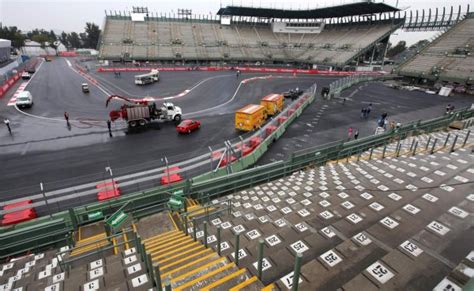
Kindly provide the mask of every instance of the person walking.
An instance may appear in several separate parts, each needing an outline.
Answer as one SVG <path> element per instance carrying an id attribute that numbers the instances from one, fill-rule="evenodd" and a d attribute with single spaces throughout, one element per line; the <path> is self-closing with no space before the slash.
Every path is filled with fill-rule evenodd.
<path id="1" fill-rule="evenodd" d="M 10 121 L 6 118 L 4 120 L 4 124 L 5 124 L 9 132 L 9 134 L 13 134 L 12 133 L 10 125 Z"/>
<path id="2" fill-rule="evenodd" d="M 107 125 L 110 138 L 111 137 L 113 137 L 111 127 L 111 121 L 109 120 L 107 120 Z"/>
<path id="3" fill-rule="evenodd" d="M 64 117 L 67 123 L 68 126 L 69 124 L 69 116 L 68 112 L 65 111 L 64 113 Z"/>
<path id="4" fill-rule="evenodd" d="M 236 78 L 239 78 L 240 76 L 240 70 L 237 70 L 236 74 Z"/>
<path id="5" fill-rule="evenodd" d="M 372 104 L 370 103 L 368 107 L 366 109 L 366 113 L 365 117 L 368 118 L 370 113 L 372 109 Z"/>
<path id="6" fill-rule="evenodd" d="M 344 106 L 346 102 L 346 98 L 344 96 L 342 103 Z"/>
<path id="7" fill-rule="evenodd" d="M 360 119 L 361 119 L 365 118 L 366 110 L 364 106 L 361 110 Z"/>
<path id="8" fill-rule="evenodd" d="M 353 132 L 353 128 L 351 127 L 349 127 L 348 132 L 348 139 L 349 141 L 352 137 Z"/>
<path id="9" fill-rule="evenodd" d="M 357 140 L 359 135 L 359 132 L 357 128 L 354 133 L 354 139 Z"/>

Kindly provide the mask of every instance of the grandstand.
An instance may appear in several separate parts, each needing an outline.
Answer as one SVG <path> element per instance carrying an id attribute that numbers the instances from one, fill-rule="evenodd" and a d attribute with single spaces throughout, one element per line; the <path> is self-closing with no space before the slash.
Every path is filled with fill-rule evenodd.
<path id="1" fill-rule="evenodd" d="M 356 59 L 380 42 L 387 43 L 389 35 L 403 24 L 403 18 L 393 16 L 389 17 L 383 14 L 399 10 L 384 4 L 358 3 L 328 8 L 302 11 L 290 11 L 270 9 L 231 7 L 222 8 L 215 19 L 172 18 L 146 14 L 138 20 L 132 16 L 108 15 L 107 14 L 99 47 L 99 58 L 111 60 L 132 60 L 202 62 L 214 61 L 221 62 L 250 62 L 311 64 L 341 67 Z M 280 14 L 286 18 L 278 18 Z"/>
<path id="2" fill-rule="evenodd" d="M 468 13 L 465 18 L 437 38 L 413 57 L 400 66 L 399 70 L 399 74 L 404 76 L 413 77 L 435 81 L 441 81 L 456 82 L 468 85 L 472 85 L 474 81 L 474 56 L 472 53 L 474 46 L 474 13 Z"/>

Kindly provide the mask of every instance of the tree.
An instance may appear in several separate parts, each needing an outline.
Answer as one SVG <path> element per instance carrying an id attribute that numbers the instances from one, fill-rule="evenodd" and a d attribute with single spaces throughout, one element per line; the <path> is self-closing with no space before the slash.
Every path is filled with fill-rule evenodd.
<path id="1" fill-rule="evenodd" d="M 70 46 L 68 40 L 68 34 L 63 31 L 59 37 L 59 41 L 67 48 L 71 47 Z"/>
<path id="2" fill-rule="evenodd" d="M 44 34 L 38 34 L 34 35 L 30 38 L 34 41 L 40 43 L 41 47 L 44 48 L 45 48 L 45 43 L 48 42 L 50 43 L 50 39 L 48 35 Z"/>
<path id="3" fill-rule="evenodd" d="M 0 38 L 7 39 L 11 41 L 12 43 L 12 47 L 18 49 L 24 46 L 25 38 L 25 37 L 19 29 L 15 26 L 11 27 L 0 27 Z"/>
<path id="4" fill-rule="evenodd" d="M 83 33 L 79 33 L 79 35 L 81 42 L 81 47 L 83 48 L 87 47 L 86 43 L 88 42 L 87 35 L 86 33 L 82 32 Z"/>
<path id="5" fill-rule="evenodd" d="M 424 40 L 421 40 L 409 47 L 411 49 L 416 49 L 421 48 L 427 45 L 428 43 L 429 45 L 429 41 L 426 39 L 422 39 Z"/>
<path id="6" fill-rule="evenodd" d="M 100 35 L 100 30 L 98 26 L 96 24 L 87 22 L 89 23 L 86 23 L 85 31 L 86 35 L 84 42 L 84 47 L 89 48 L 93 48 L 93 49 L 97 48 L 98 43 Z"/>
<path id="7" fill-rule="evenodd" d="M 71 32 L 73 33 L 68 34 L 67 39 L 70 46 L 70 47 L 75 48 L 80 48 L 81 46 L 81 41 L 78 34 L 75 32 Z"/>
<path id="8" fill-rule="evenodd" d="M 49 33 L 49 36 L 50 42 L 53 42 L 57 40 L 57 37 L 53 30 L 52 29 Z"/>
<path id="9" fill-rule="evenodd" d="M 406 42 L 404 41 L 399 41 L 398 44 L 393 47 L 390 48 L 387 52 L 387 57 L 391 58 L 406 50 Z"/>

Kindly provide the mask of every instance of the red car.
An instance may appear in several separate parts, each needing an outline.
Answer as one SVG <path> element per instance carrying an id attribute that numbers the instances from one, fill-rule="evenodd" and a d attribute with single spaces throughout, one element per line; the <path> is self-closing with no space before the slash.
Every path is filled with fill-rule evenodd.
<path id="1" fill-rule="evenodd" d="M 190 133 L 195 130 L 199 128 L 200 128 L 200 121 L 194 120 L 183 120 L 176 128 L 178 133 Z"/>

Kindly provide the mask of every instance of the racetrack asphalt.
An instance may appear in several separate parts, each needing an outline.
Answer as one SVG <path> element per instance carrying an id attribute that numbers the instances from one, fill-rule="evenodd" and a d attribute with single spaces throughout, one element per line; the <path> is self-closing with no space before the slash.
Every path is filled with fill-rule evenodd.
<path id="1" fill-rule="evenodd" d="M 203 122 L 201 129 L 189 135 L 177 135 L 173 123 L 163 123 L 160 130 L 153 128 L 136 133 L 127 134 L 124 122 L 119 121 L 114 124 L 114 138 L 109 138 L 105 122 L 111 109 L 119 107 L 123 102 L 114 101 L 105 109 L 106 94 L 90 83 L 90 94 L 82 93 L 80 84 L 87 81 L 70 67 L 64 58 L 58 58 L 51 62 L 44 63 L 26 89 L 32 92 L 35 102 L 33 107 L 23 111 L 33 116 L 25 116 L 14 107 L 5 105 L 16 90 L 12 90 L 0 100 L 0 118 L 10 118 L 13 133 L 11 137 L 5 129 L 0 131 L 0 157 L 2 166 L 0 170 L 0 201 L 13 197 L 26 188 L 37 188 L 41 181 L 46 185 L 54 184 L 54 188 L 66 179 L 79 181 L 85 176 L 97 173 L 103 173 L 106 166 L 111 166 L 118 173 L 148 169 L 162 163 L 161 159 L 166 156 L 170 160 L 176 160 L 194 156 L 198 153 L 208 152 L 208 147 L 223 146 L 224 141 L 238 138 L 242 134 L 234 130 L 234 111 L 248 104 L 257 103 L 266 94 L 282 92 L 295 87 L 306 89 L 316 82 L 322 86 L 330 83 L 336 77 L 301 76 L 281 75 L 265 80 L 254 80 L 240 86 L 235 98 L 231 100 L 241 80 L 258 76 L 265 76 L 269 74 L 242 74 L 238 80 L 233 72 L 162 72 L 160 82 L 142 87 L 133 84 L 133 76 L 137 73 L 122 73 L 120 78 L 115 78 L 112 73 L 90 73 L 107 92 L 136 98 L 146 96 L 162 97 L 176 95 L 201 83 L 184 96 L 169 101 L 183 108 L 184 118 L 192 112 L 196 112 L 191 116 Z M 64 110 L 69 113 L 72 126 L 68 129 L 63 116 Z M 217 106 L 215 110 L 205 110 Z"/>

